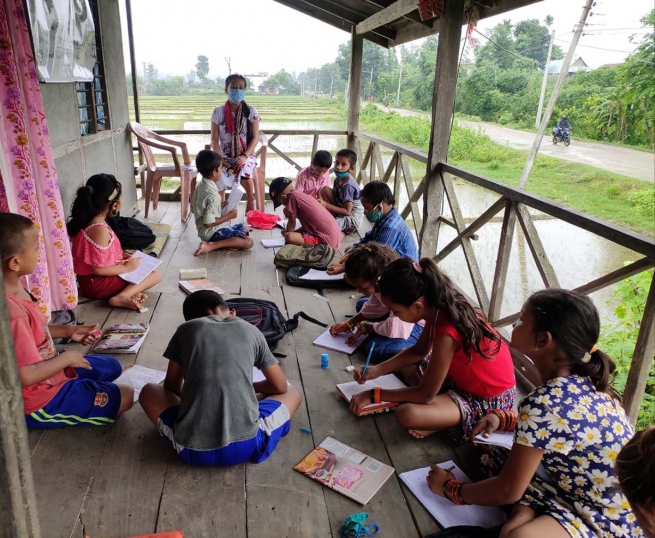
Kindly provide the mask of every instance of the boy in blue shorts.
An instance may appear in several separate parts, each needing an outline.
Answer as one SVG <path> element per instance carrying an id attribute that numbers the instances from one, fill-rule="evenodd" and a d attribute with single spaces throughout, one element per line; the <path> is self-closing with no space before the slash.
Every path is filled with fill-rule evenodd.
<path id="1" fill-rule="evenodd" d="M 184 301 L 183 312 L 186 322 L 179 326 L 164 353 L 169 365 L 163 386 L 156 384 L 147 384 L 140 393 L 139 402 L 149 418 L 158 428 L 161 435 L 170 442 L 183 460 L 190 464 L 207 466 L 240 464 L 248 461 L 258 463 L 265 461 L 275 449 L 280 439 L 289 432 L 291 417 L 302 403 L 298 389 L 289 387 L 280 367 L 270 351 L 263 335 L 257 328 L 234 315 L 220 295 L 210 290 L 202 290 L 189 295 Z M 266 380 L 252 383 L 253 366 L 261 370 Z"/>
<path id="2" fill-rule="evenodd" d="M 24 403 L 24 411 L 28 427 L 43 428 L 56 428 L 75 425 L 105 425 L 113 423 L 119 415 L 132 407 L 134 394 L 131 386 L 116 385 L 112 382 L 122 374 L 122 367 L 115 358 L 106 356 L 84 356 L 77 352 L 67 350 L 58 355 L 52 338 L 66 338 L 87 345 L 95 341 L 96 326 L 48 326 L 39 306 L 33 296 L 21 286 L 20 278 L 33 272 L 37 264 L 39 249 L 38 232 L 30 219 L 13 213 L 0 213 L 0 256 L 15 352 Z"/>

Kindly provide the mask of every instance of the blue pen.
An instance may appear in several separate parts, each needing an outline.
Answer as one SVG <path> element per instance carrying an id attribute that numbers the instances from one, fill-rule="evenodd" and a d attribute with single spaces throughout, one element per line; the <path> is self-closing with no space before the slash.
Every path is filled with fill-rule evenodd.
<path id="1" fill-rule="evenodd" d="M 361 379 L 363 379 L 366 373 L 375 345 L 375 342 L 372 342 L 366 361 L 361 375 Z"/>

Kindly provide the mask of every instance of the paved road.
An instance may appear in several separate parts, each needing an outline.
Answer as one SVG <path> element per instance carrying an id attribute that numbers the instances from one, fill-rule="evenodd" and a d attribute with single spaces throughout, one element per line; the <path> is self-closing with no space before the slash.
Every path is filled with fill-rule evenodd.
<path id="1" fill-rule="evenodd" d="M 540 153 L 562 159 L 589 165 L 602 169 L 645 181 L 655 183 L 655 154 L 647 152 L 593 142 L 572 139 L 571 145 L 567 148 L 562 144 L 553 145 L 550 136 L 545 136 L 540 148 Z M 512 129 L 494 124 L 464 120 L 457 120 L 460 125 L 475 129 L 481 129 L 496 142 L 500 144 L 505 144 L 514 149 L 529 150 L 535 137 L 533 133 Z M 403 109 L 390 109 L 401 115 L 427 117 L 427 114 Z M 378 105 L 382 110 L 386 110 L 382 105 Z"/>

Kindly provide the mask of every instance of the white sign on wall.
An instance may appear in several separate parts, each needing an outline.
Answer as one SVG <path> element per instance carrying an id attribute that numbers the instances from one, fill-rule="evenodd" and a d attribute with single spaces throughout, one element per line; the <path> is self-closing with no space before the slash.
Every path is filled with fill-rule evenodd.
<path id="1" fill-rule="evenodd" d="M 35 59 L 39 77 L 42 82 L 91 82 L 93 78 L 93 69 L 96 62 L 95 28 L 89 0 L 27 0 L 29 17 L 35 51 Z"/>

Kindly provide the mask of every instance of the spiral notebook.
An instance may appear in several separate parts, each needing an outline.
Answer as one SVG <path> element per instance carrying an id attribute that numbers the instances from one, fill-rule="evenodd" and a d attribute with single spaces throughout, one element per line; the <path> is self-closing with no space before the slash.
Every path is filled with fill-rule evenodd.
<path id="1" fill-rule="evenodd" d="M 434 518 L 445 528 L 462 525 L 477 526 L 487 528 L 491 528 L 504 523 L 506 517 L 500 508 L 493 506 L 487 506 L 469 505 L 459 506 L 436 494 L 430 490 L 426 481 L 430 468 L 426 467 L 400 474 L 401 479 Z M 447 469 L 454 466 L 452 472 L 457 480 L 464 482 L 470 482 L 467 476 L 451 460 L 438 464 L 440 468 Z"/>

